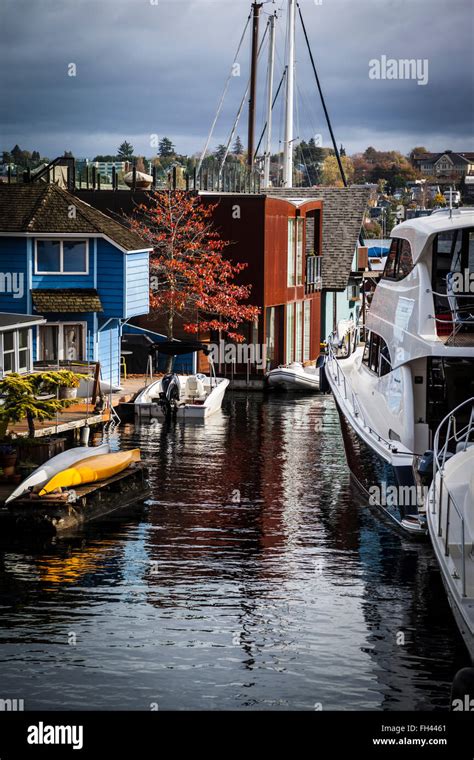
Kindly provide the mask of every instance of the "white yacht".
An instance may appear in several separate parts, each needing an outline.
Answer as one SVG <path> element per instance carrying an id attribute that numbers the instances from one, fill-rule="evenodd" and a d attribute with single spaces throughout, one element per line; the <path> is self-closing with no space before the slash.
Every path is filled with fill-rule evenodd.
<path id="1" fill-rule="evenodd" d="M 471 398 L 449 413 L 441 423 L 435 435 L 433 457 L 434 461 L 433 480 L 427 496 L 426 511 L 430 536 L 441 571 L 442 578 L 455 619 L 469 651 L 471 658 L 474 663 L 474 398 Z"/>
<path id="2" fill-rule="evenodd" d="M 402 223 L 393 229 L 391 246 L 382 277 L 375 287 L 366 316 L 364 335 L 357 331 L 348 355 L 340 358 L 330 348 L 326 366 L 326 375 L 339 411 L 348 464 L 357 482 L 375 505 L 402 530 L 413 536 L 426 533 L 426 517 L 423 487 L 419 465 L 423 454 L 432 448 L 436 429 L 447 413 L 474 394 L 474 209 L 444 211 Z"/>

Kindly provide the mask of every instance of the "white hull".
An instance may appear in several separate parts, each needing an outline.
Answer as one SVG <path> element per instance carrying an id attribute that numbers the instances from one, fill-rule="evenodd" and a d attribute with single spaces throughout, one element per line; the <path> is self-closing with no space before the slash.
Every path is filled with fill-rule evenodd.
<path id="1" fill-rule="evenodd" d="M 189 402 L 182 393 L 176 409 L 176 418 L 183 420 L 203 420 L 221 409 L 222 401 L 229 383 L 228 379 L 224 378 L 206 379 L 204 385 L 206 395 L 204 399 L 193 402 Z M 160 404 L 154 400 L 158 398 L 161 391 L 161 378 L 143 390 L 137 397 L 135 401 L 135 413 L 138 418 L 147 417 L 164 418 L 164 413 Z M 180 384 L 183 389 L 186 383 L 186 376 L 179 376 Z"/>
<path id="2" fill-rule="evenodd" d="M 295 366 L 282 366 L 271 370 L 267 375 L 268 386 L 289 391 L 319 392 L 320 387 L 319 370 L 314 367 L 305 368 L 301 365 Z"/>
<path id="3" fill-rule="evenodd" d="M 474 557 L 472 551 L 474 540 L 474 448 L 469 448 L 465 451 L 459 452 L 445 462 L 442 487 L 439 471 L 431 486 L 427 498 L 427 518 L 430 537 L 441 572 L 450 605 L 457 624 L 469 651 L 471 659 L 474 663 Z M 448 505 L 448 491 L 450 496 L 449 513 L 449 521 L 447 521 Z M 462 553 L 464 543 L 464 564 Z M 446 556 L 446 543 L 448 547 L 448 553 Z M 446 542 L 446 532 L 449 538 Z"/>
<path id="4" fill-rule="evenodd" d="M 5 504 L 18 498 L 33 488 L 42 486 L 50 480 L 53 476 L 83 459 L 93 456 L 102 454 L 106 454 L 110 452 L 110 448 L 109 444 L 103 444 L 96 447 L 79 447 L 60 453 L 41 465 L 28 476 L 13 492 L 5 501 Z"/>
<path id="5" fill-rule="evenodd" d="M 347 459 L 353 475 L 361 488 L 368 493 L 371 498 L 370 503 L 377 507 L 382 514 L 396 526 L 399 531 L 412 538 L 419 539 L 426 535 L 422 505 L 418 505 L 419 516 L 411 512 L 389 509 L 383 491 L 384 483 L 403 484 L 412 487 L 414 495 L 418 495 L 417 487 L 414 477 L 415 453 L 399 441 L 386 438 L 376 428 L 378 420 L 369 414 L 374 411 L 370 401 L 374 397 L 371 388 L 367 388 L 368 396 L 364 395 L 364 378 L 360 387 L 357 382 L 360 378 L 357 368 L 362 349 L 358 348 L 348 359 L 339 360 L 330 355 L 326 365 L 326 377 L 336 402 L 340 414 L 349 432 L 344 438 Z M 367 472 L 367 464 L 372 456 L 378 464 L 373 469 L 369 479 L 365 477 Z"/>

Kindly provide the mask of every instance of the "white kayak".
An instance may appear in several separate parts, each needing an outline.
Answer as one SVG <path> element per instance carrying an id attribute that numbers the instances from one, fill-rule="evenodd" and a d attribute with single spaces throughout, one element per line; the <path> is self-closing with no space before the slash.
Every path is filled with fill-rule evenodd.
<path id="1" fill-rule="evenodd" d="M 41 465 L 28 476 L 13 492 L 5 501 L 5 504 L 18 498 L 34 487 L 40 487 L 47 483 L 53 476 L 82 460 L 96 455 L 107 454 L 111 451 L 109 444 L 103 444 L 95 447 L 79 447 L 65 451 L 53 457 Z"/>
<path id="2" fill-rule="evenodd" d="M 269 386 L 279 389 L 294 391 L 318 392 L 320 388 L 320 370 L 319 366 L 311 366 L 305 367 L 299 362 L 293 362 L 287 365 L 282 365 L 270 371 L 266 376 L 267 381 Z"/>
<path id="3" fill-rule="evenodd" d="M 92 397 L 94 385 L 94 378 L 82 378 L 77 391 L 77 398 L 88 398 Z M 102 395 L 108 395 L 112 390 L 112 393 L 120 392 L 122 388 L 116 384 L 112 384 L 112 388 L 109 382 L 100 380 L 100 391 Z"/>

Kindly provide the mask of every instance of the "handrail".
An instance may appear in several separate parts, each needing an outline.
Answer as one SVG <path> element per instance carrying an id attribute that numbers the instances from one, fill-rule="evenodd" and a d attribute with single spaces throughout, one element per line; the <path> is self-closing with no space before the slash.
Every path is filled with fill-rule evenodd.
<path id="1" fill-rule="evenodd" d="M 428 317 L 435 320 L 436 325 L 440 324 L 445 326 L 452 325 L 451 333 L 447 335 L 447 339 L 455 339 L 461 328 L 466 325 L 474 327 L 474 294 L 470 293 L 442 293 L 432 290 L 432 296 L 447 300 L 447 306 L 451 319 L 447 320 L 437 316 L 436 312 Z M 461 299 L 470 299 L 470 303 L 465 305 L 457 303 Z"/>
<path id="2" fill-rule="evenodd" d="M 439 503 L 438 520 L 438 537 L 443 539 L 443 491 L 447 492 L 446 523 L 444 542 L 445 556 L 449 556 L 449 535 L 451 523 L 450 517 L 452 504 L 460 522 L 461 532 L 461 560 L 462 564 L 461 573 L 462 596 L 466 597 L 466 568 L 465 545 L 465 519 L 445 481 L 444 470 L 450 444 L 456 444 L 463 443 L 465 452 L 474 430 L 474 397 L 464 401 L 448 413 L 439 424 L 435 434 L 433 449 L 433 477 L 432 514 L 436 514 L 437 503 Z M 461 411 L 470 405 L 471 409 L 468 423 L 458 430 L 458 420 L 456 416 Z M 440 446 L 440 436 L 445 427 L 446 429 L 444 443 Z M 439 475 L 439 496 L 437 501 L 437 479 Z"/>
<path id="3" fill-rule="evenodd" d="M 386 439 L 382 436 L 367 423 L 360 404 L 357 394 L 351 388 L 352 404 L 355 416 L 361 415 L 363 426 L 366 430 L 377 438 L 378 442 L 382 443 L 391 451 L 399 448 L 394 446 L 393 442 Z M 339 387 L 343 386 L 344 392 L 344 399 L 348 402 L 346 377 L 340 367 L 334 352 L 334 347 L 332 341 L 333 336 L 335 336 L 335 332 L 330 334 L 328 341 L 328 361 L 334 360 L 334 365 L 336 368 L 336 374 L 332 374 L 338 386 Z M 357 404 L 357 409 L 354 401 L 355 400 Z"/>

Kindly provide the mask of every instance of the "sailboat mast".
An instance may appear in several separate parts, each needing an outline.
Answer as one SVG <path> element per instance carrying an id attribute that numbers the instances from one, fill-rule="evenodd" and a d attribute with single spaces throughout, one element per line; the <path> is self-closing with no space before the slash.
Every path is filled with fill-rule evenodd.
<path id="1" fill-rule="evenodd" d="M 248 153 L 247 162 L 249 167 L 252 168 L 254 164 L 255 111 L 257 72 L 258 44 L 259 21 L 260 11 L 262 3 L 253 2 L 252 7 L 253 12 L 252 21 L 252 41 L 251 64 L 250 89 L 248 125 Z"/>
<path id="2" fill-rule="evenodd" d="M 287 37 L 287 53 L 288 55 L 287 66 L 285 125 L 283 161 L 283 187 L 292 187 L 293 183 L 293 126 L 294 104 L 294 79 L 295 75 L 294 68 L 295 46 L 295 22 L 296 0 L 288 0 Z"/>
<path id="3" fill-rule="evenodd" d="M 275 43 L 275 13 L 269 19 L 270 26 L 269 30 L 270 34 L 269 41 L 268 72 L 267 89 L 267 105 L 266 128 L 266 141 L 264 155 L 264 170 L 263 187 L 269 187 L 270 183 L 270 168 L 271 150 L 272 128 L 273 85 L 274 71 Z"/>

